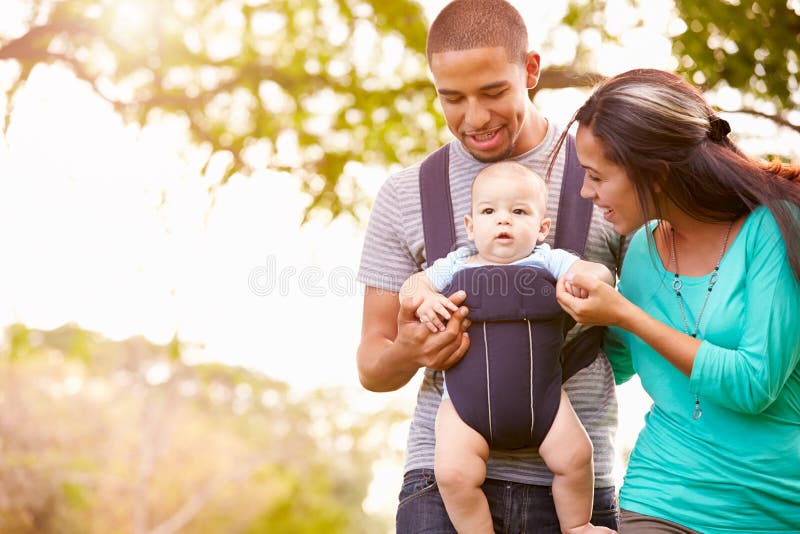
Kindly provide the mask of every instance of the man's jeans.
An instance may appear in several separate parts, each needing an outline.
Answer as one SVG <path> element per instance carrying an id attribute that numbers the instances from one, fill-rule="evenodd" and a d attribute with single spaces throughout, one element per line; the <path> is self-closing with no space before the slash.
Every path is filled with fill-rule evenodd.
<path id="1" fill-rule="evenodd" d="M 553 501 L 551 488 L 546 486 L 535 486 L 491 479 L 487 479 L 482 487 L 487 497 L 492 514 L 495 532 L 512 534 L 561 534 Z M 433 469 L 416 469 L 406 473 L 400 495 L 396 521 L 396 533 L 401 534 L 431 533 L 429 534 L 456 533 L 449 519 L 436 484 Z M 594 507 L 591 521 L 594 525 L 617 529 L 617 505 L 614 488 L 595 488 Z"/>

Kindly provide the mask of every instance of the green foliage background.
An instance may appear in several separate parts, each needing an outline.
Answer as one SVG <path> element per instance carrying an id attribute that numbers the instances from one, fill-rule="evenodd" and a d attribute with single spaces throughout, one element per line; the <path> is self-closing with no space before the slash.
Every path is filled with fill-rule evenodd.
<path id="1" fill-rule="evenodd" d="M 123 0 L 27 0 L 28 16 L 19 35 L 0 36 L 0 60 L 11 60 L 18 68 L 14 83 L 5 91 L 11 102 L 37 65 L 58 63 L 70 69 L 128 120 L 142 125 L 168 115 L 182 120 L 196 143 L 205 148 L 208 162 L 218 158 L 222 171 L 206 167 L 214 183 L 224 184 L 234 172 L 250 173 L 262 167 L 290 172 L 299 177 L 310 200 L 305 213 L 352 214 L 369 201 L 352 176 L 355 163 L 381 167 L 410 164 L 448 138 L 427 73 L 424 54 L 426 23 L 422 6 L 413 0 L 139 0 L 135 7 L 145 20 L 132 20 Z M 705 2 L 674 1 L 674 15 L 684 26 L 671 37 L 678 70 L 708 90 L 728 85 L 746 95 L 740 111 L 769 118 L 782 126 L 800 132 L 800 118 L 790 113 L 800 105 L 798 86 L 798 51 L 800 47 L 800 6 L 784 0 L 712 0 Z M 597 51 L 578 39 L 573 60 L 567 65 L 547 65 L 536 90 L 591 86 L 600 77 L 592 71 Z M 576 34 L 597 31 L 606 42 L 619 39 L 605 29 L 614 15 L 607 0 L 570 0 L 560 24 Z M 277 157 L 282 141 L 297 147 L 297 158 Z M 626 0 L 629 8 L 644 6 L 644 0 Z M 13 105 L 6 107 L 6 125 L 13 115 Z"/>
<path id="2" fill-rule="evenodd" d="M 394 424 L 405 421 L 408 415 L 394 409 L 356 414 L 352 392 L 330 387 L 301 396 L 291 392 L 289 386 L 250 370 L 218 364 L 188 365 L 182 362 L 180 342 L 160 347 L 138 337 L 116 343 L 72 325 L 45 332 L 14 324 L 5 334 L 10 343 L 0 353 L 0 528 L 3 533 L 117 532 L 148 533 L 362 533 L 387 532 L 391 518 L 369 516 L 362 508 L 375 460 L 392 454 L 385 442 Z"/>

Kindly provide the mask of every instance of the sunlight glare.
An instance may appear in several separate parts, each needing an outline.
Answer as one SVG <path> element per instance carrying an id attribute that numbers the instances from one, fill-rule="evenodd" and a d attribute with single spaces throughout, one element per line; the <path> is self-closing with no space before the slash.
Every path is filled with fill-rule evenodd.
<path id="1" fill-rule="evenodd" d="M 142 2 L 139 0 L 117 0 L 115 8 L 115 21 L 114 25 L 115 29 L 126 35 L 131 37 L 145 35 L 152 31 L 153 19 L 150 13 L 148 13 L 150 6 L 147 2 Z"/>
<path id="2" fill-rule="evenodd" d="M 0 33 L 3 37 L 14 38 L 21 36 L 26 32 L 28 28 L 25 21 L 30 15 L 33 7 L 30 2 L 25 2 L 21 0 L 3 0 L 2 15 L 0 18 Z"/>
<path id="3" fill-rule="evenodd" d="M 372 473 L 373 477 L 367 491 L 367 495 L 362 503 L 362 507 L 365 513 L 370 514 L 380 514 L 392 509 L 396 506 L 397 496 L 399 489 L 398 480 L 402 480 L 403 476 L 403 467 L 392 461 L 381 460 L 374 463 L 372 467 Z"/>
<path id="4" fill-rule="evenodd" d="M 240 7 L 237 2 L 225 1 L 219 4 L 204 21 L 201 34 L 205 39 L 205 45 L 207 53 L 212 60 L 220 61 L 238 55 L 242 50 L 242 34 L 245 27 L 246 21 Z"/>

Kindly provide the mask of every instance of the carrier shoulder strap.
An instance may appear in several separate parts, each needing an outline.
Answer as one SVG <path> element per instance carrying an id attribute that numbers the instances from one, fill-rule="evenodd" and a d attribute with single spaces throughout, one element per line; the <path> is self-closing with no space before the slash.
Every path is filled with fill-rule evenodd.
<path id="1" fill-rule="evenodd" d="M 593 210 L 593 205 L 591 201 L 580 196 L 580 190 L 582 186 L 585 173 L 578 160 L 573 136 L 568 134 L 566 138 L 565 161 L 558 210 L 554 248 L 568 249 L 582 258 L 584 254 Z"/>
<path id="2" fill-rule="evenodd" d="M 449 143 L 431 154 L 422 162 L 419 173 L 419 182 L 426 260 L 428 267 L 436 260 L 444 257 L 454 248 L 456 237 L 449 177 Z"/>

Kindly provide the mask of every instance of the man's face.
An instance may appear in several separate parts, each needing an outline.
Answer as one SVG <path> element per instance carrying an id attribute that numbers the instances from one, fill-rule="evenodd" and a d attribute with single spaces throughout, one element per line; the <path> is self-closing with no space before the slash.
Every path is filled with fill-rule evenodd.
<path id="1" fill-rule="evenodd" d="M 492 162 L 523 153 L 535 146 L 533 124 L 526 124 L 530 103 L 527 90 L 538 82 L 539 59 L 537 54 L 529 53 L 525 64 L 508 61 L 504 47 L 489 47 L 436 53 L 432 55 L 430 67 L 449 129 L 476 159 L 486 162 Z"/>

